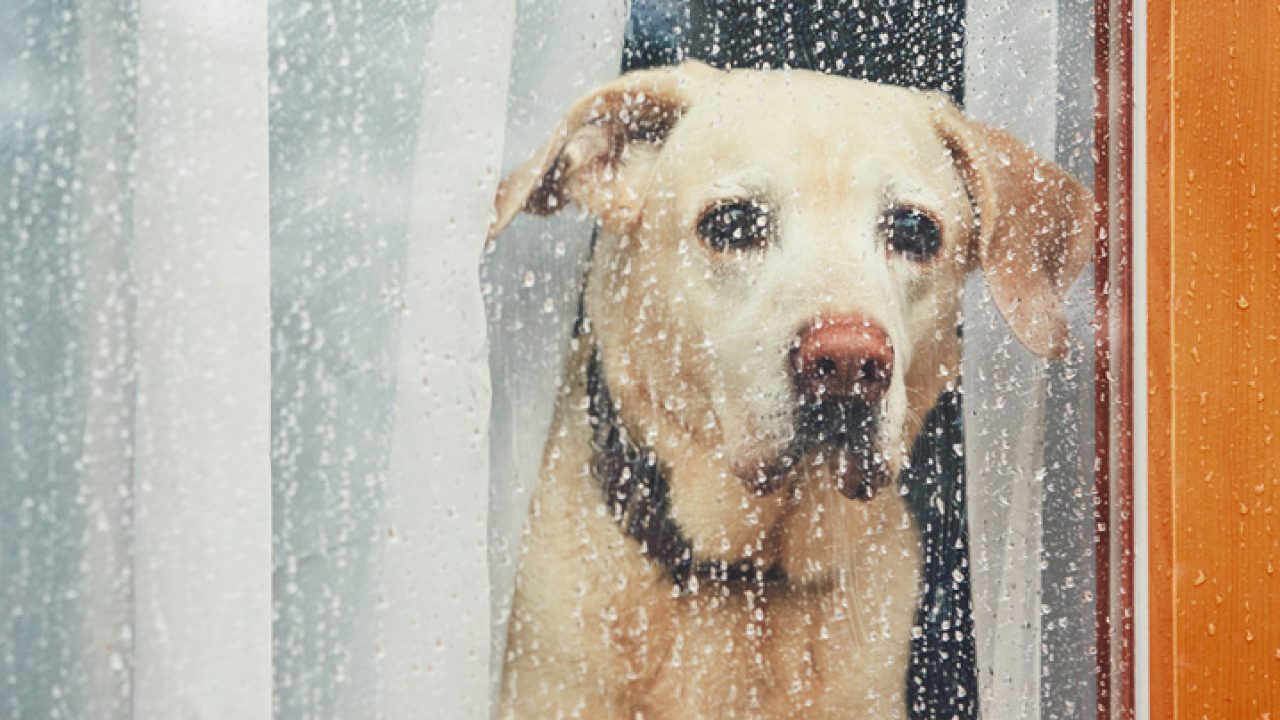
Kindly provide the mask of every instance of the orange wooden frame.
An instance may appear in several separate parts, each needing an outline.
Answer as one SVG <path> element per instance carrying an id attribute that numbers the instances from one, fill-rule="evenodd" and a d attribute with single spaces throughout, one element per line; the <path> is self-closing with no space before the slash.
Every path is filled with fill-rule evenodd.
<path id="1" fill-rule="evenodd" d="M 1274 0 L 1151 0 L 1148 5 L 1148 189 L 1149 482 L 1151 718 L 1280 718 L 1280 436 L 1280 141 L 1280 4 Z"/>

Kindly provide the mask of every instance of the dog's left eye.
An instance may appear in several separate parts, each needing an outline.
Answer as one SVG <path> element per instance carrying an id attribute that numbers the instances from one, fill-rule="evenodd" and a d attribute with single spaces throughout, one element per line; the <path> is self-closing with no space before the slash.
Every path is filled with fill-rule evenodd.
<path id="1" fill-rule="evenodd" d="M 887 247 L 892 251 L 903 255 L 916 262 L 923 262 L 937 254 L 942 244 L 941 230 L 935 220 L 926 213 L 914 208 L 902 207 L 892 209 L 882 222 L 886 237 Z"/>
<path id="2" fill-rule="evenodd" d="M 770 220 L 768 207 L 758 201 L 750 200 L 735 200 L 717 204 L 706 210 L 698 221 L 697 230 L 702 239 L 713 249 L 719 251 L 752 249 L 763 246 L 769 233 Z"/>

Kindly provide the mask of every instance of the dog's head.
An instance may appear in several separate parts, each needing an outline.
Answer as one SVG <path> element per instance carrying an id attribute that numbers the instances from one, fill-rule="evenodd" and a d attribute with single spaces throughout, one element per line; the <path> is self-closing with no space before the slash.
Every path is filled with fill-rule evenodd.
<path id="1" fill-rule="evenodd" d="M 629 74 L 578 101 L 536 157 L 501 184 L 492 238 L 520 211 L 549 215 L 572 203 L 597 218 L 602 232 L 587 282 L 586 313 L 608 384 L 632 436 L 654 448 L 669 468 L 673 513 L 699 552 L 717 555 L 796 552 L 797 536 L 813 537 L 814 517 L 842 506 L 873 506 L 837 497 L 868 499 L 899 473 L 926 412 L 958 373 L 960 293 L 967 272 L 981 267 L 1004 318 L 1031 351 L 1052 358 L 1066 351 L 1067 327 L 1061 299 L 1091 254 L 1093 209 L 1090 193 L 1063 171 L 1004 134 L 970 121 L 940 95 L 803 72 L 720 71 L 688 62 L 680 67 Z"/>

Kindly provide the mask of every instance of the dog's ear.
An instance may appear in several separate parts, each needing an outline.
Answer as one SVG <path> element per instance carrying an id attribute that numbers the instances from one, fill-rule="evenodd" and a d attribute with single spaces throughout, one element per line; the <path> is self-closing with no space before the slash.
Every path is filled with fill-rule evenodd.
<path id="1" fill-rule="evenodd" d="M 1067 351 L 1068 327 L 1062 301 L 1070 286 L 1091 257 L 1094 239 L 1094 204 L 1091 192 L 1059 166 L 1038 156 L 1011 135 L 967 118 L 949 101 L 937 100 L 933 119 L 963 178 L 976 212 L 977 228 L 974 248 L 996 303 L 1014 333 L 1028 349 L 1040 356 L 1059 360 Z"/>
<path id="2" fill-rule="evenodd" d="M 638 155 L 661 144 L 687 108 L 696 86 L 717 72 L 704 64 L 688 61 L 681 66 L 629 73 L 577 100 L 558 125 L 545 145 L 500 184 L 495 201 L 496 217 L 489 230 L 489 241 L 501 233 L 520 211 L 550 216 L 572 201 L 596 217 L 611 231 L 621 232 L 638 216 L 642 185 L 646 181 L 648 168 L 632 161 Z"/>

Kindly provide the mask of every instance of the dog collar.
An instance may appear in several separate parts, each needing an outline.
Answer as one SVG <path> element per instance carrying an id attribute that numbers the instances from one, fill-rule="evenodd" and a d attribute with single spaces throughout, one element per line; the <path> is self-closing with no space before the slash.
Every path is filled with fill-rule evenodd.
<path id="1" fill-rule="evenodd" d="M 670 491 L 664 466 L 654 450 L 636 445 L 622 422 L 607 385 L 598 351 L 593 351 L 586 369 L 587 410 L 592 431 L 592 474 L 601 487 L 610 515 L 626 535 L 639 542 L 642 554 L 663 568 L 681 592 L 692 592 L 695 588 L 693 581 L 717 583 L 764 585 L 784 581 L 786 575 L 776 566 L 763 567 L 748 559 L 730 560 L 694 560 L 692 545 L 670 513 Z"/>

